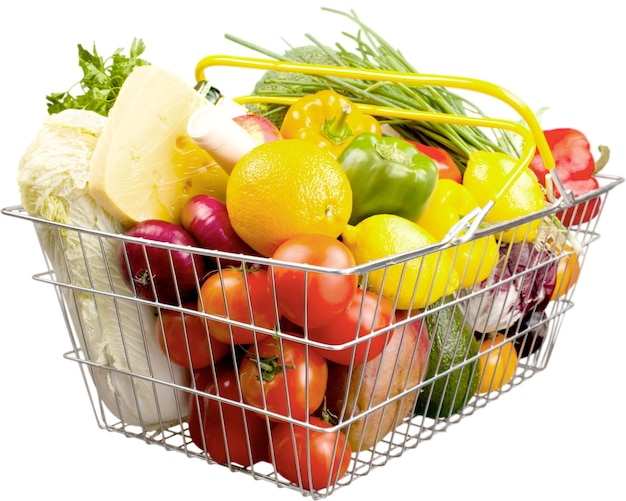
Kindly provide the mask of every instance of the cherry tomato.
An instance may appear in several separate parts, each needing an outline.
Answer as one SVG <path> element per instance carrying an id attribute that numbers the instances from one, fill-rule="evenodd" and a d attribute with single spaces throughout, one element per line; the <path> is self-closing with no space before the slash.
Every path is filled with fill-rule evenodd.
<path id="1" fill-rule="evenodd" d="M 224 358 L 230 350 L 230 345 L 219 341 L 209 336 L 207 325 L 204 318 L 198 315 L 160 307 L 155 323 L 155 333 L 160 347 L 173 363 L 185 367 L 197 369 L 208 366 Z M 187 303 L 183 306 L 189 310 L 196 311 L 196 303 Z"/>
<path id="2" fill-rule="evenodd" d="M 298 325 L 310 328 L 317 328 L 329 323 L 348 307 L 357 291 L 358 279 L 357 274 L 335 274 L 319 272 L 311 272 L 276 265 L 272 267 L 273 272 L 268 274 L 270 287 L 274 287 L 280 312 L 287 318 Z M 273 259 L 294 263 L 338 269 L 346 269 L 355 266 L 354 256 L 343 243 L 332 237 L 316 234 L 306 234 L 291 238 L 279 246 L 272 256 Z"/>
<path id="3" fill-rule="evenodd" d="M 285 478 L 295 484 L 300 485 L 305 489 L 320 490 L 332 486 L 346 473 L 350 463 L 352 450 L 342 431 L 322 431 L 300 425 L 292 425 L 286 422 L 281 422 L 274 426 L 271 433 L 271 439 L 277 472 Z M 310 417 L 310 426 L 329 429 L 330 425 L 315 417 Z"/>
<path id="4" fill-rule="evenodd" d="M 233 402 L 233 404 L 207 398 L 204 403 L 204 443 L 206 447 L 206 451 L 212 459 L 221 464 L 237 463 L 242 466 L 246 467 L 268 459 L 268 447 L 269 441 L 268 424 L 265 418 L 254 412 L 242 408 L 240 395 L 238 374 L 232 367 L 220 372 L 217 376 L 217 380 L 209 382 L 205 390 L 208 394 L 215 395 Z"/>
<path id="5" fill-rule="evenodd" d="M 275 306 L 273 296 L 268 288 L 267 270 L 263 269 L 245 270 L 238 268 L 227 268 L 209 275 L 202 285 L 198 301 L 198 309 L 207 313 L 249 325 L 253 324 L 262 328 L 273 329 L 276 324 Z M 246 345 L 254 341 L 255 331 L 251 328 L 232 325 L 227 322 L 207 318 L 210 335 L 220 342 Z"/>
<path id="6" fill-rule="evenodd" d="M 554 300 L 565 295 L 577 281 L 581 268 L 579 258 L 577 253 L 572 253 L 564 256 L 559 260 L 557 266 L 555 286 L 551 296 L 551 300 Z"/>
<path id="7" fill-rule="evenodd" d="M 241 362 L 239 371 L 243 398 L 247 404 L 281 415 L 303 420 L 322 404 L 326 390 L 328 375 L 328 366 L 326 361 L 319 353 L 303 344 L 294 340 L 266 337 L 248 351 Z"/>
<path id="8" fill-rule="evenodd" d="M 309 329 L 309 339 L 330 345 L 339 345 L 350 342 L 386 328 L 392 325 L 394 317 L 393 305 L 384 297 L 365 290 L 359 290 L 349 307 L 345 310 L 331 323 L 316 329 Z M 381 354 L 390 336 L 390 331 L 384 331 L 369 340 L 338 350 L 320 348 L 320 353 L 329 360 L 344 365 L 361 365 Z"/>
<path id="9" fill-rule="evenodd" d="M 512 380 L 516 371 L 518 360 L 518 355 L 511 340 L 507 341 L 505 336 L 498 332 L 493 338 L 489 338 L 482 341 L 480 348 L 481 353 L 488 352 L 479 358 L 481 374 L 480 383 L 478 390 L 479 393 L 487 393 L 498 390 Z M 493 349 L 490 348 L 498 345 L 503 345 Z"/>

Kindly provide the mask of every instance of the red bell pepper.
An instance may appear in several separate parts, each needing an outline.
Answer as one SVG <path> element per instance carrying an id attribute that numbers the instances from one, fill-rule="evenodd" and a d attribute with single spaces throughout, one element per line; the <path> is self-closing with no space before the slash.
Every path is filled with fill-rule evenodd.
<path id="1" fill-rule="evenodd" d="M 576 198 L 600 188 L 595 174 L 605 165 L 608 158 L 608 148 L 600 147 L 601 155 L 597 162 L 592 154 L 589 141 L 581 131 L 570 128 L 560 128 L 543 131 L 555 161 L 555 169 L 565 189 L 571 190 Z M 558 216 L 565 226 L 578 225 L 589 221 L 599 214 L 601 203 L 600 197 L 596 197 L 584 203 L 577 204 L 559 213 Z M 548 172 L 538 151 L 529 166 L 537 176 L 542 185 L 546 186 L 545 179 Z M 554 185 L 554 196 L 559 196 L 558 190 Z"/>
<path id="2" fill-rule="evenodd" d="M 439 179 L 447 178 L 460 183 L 462 182 L 462 175 L 460 170 L 450 155 L 445 149 L 433 146 L 426 145 L 412 140 L 406 140 L 419 150 L 419 152 L 431 158 L 439 170 Z"/>

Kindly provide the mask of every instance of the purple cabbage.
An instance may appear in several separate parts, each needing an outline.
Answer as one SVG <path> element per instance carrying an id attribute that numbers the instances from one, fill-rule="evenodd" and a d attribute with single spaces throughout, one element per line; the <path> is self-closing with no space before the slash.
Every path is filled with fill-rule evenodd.
<path id="1" fill-rule="evenodd" d="M 543 312 L 548 304 L 552 293 L 555 287 L 558 262 L 551 250 L 536 248 L 532 243 L 521 242 L 500 245 L 500 254 L 498 262 L 489 278 L 478 285 L 478 287 L 466 293 L 467 297 L 464 306 L 466 317 L 475 331 L 483 333 L 492 333 L 506 329 L 520 320 L 531 312 Z"/>

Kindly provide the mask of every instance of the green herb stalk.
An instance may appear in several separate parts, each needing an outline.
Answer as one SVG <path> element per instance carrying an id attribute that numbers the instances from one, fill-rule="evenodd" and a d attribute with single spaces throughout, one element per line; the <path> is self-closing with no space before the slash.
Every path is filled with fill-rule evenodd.
<path id="1" fill-rule="evenodd" d="M 252 95 L 263 96 L 299 96 L 329 88 L 345 95 L 355 102 L 359 103 L 430 112 L 485 117 L 484 113 L 474 104 L 458 94 L 444 87 L 438 86 L 408 85 L 402 83 L 371 81 L 323 76 L 298 76 L 284 72 L 268 71 L 256 85 Z M 341 33 L 356 45 L 354 50 L 349 50 L 338 41 L 333 48 L 325 45 L 312 35 L 305 34 L 306 38 L 312 42 L 312 46 L 292 47 L 282 55 L 226 33 L 225 38 L 276 60 L 320 64 L 334 64 L 340 66 L 417 73 L 416 69 L 407 61 L 400 51 L 394 48 L 379 35 L 359 19 L 354 11 L 344 12 L 329 8 L 323 10 L 347 17 L 359 27 L 357 34 Z M 498 151 L 518 156 L 513 138 L 506 131 L 490 130 L 490 135 L 480 128 L 461 125 L 399 119 L 386 119 L 381 116 L 381 121 L 392 127 L 400 136 L 434 146 L 443 147 L 448 151 L 463 171 L 469 154 L 475 150 Z M 270 117 L 280 117 L 286 107 L 282 105 L 268 105 L 255 109 Z"/>

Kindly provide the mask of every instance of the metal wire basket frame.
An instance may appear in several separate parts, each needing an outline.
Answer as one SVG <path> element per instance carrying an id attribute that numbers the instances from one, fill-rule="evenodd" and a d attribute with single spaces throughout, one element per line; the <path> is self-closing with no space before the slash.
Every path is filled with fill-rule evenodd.
<path id="1" fill-rule="evenodd" d="M 410 383 L 359 410 L 343 408 L 344 413 L 328 428 L 321 428 L 306 420 L 284 415 L 205 391 L 196 385 L 194 376 L 181 380 L 172 364 L 160 375 L 153 374 L 149 344 L 154 338 L 153 325 L 142 316 L 142 308 L 175 310 L 182 315 L 195 315 L 222 322 L 230 326 L 247 328 L 281 341 L 290 340 L 303 344 L 307 349 L 344 350 L 365 346 L 378 336 L 387 336 L 431 315 L 438 316 L 445 309 L 461 307 L 472 299 L 482 300 L 490 290 L 529 276 L 540 281 L 547 267 L 569 254 L 576 254 L 582 268 L 590 246 L 599 236 L 596 229 L 609 192 L 624 180 L 620 177 L 601 174 L 599 189 L 575 199 L 563 189 L 564 197 L 537 213 L 500 224 L 480 225 L 489 207 L 482 208 L 451 230 L 446 239 L 433 245 L 344 269 L 324 268 L 199 248 L 190 248 L 47 221 L 29 214 L 20 206 L 5 207 L 1 213 L 32 222 L 40 239 L 46 270 L 33 276 L 34 280 L 54 286 L 72 346 L 63 357 L 78 363 L 99 427 L 185 454 L 212 464 L 218 463 L 190 437 L 188 408 L 189 402 L 213 401 L 263 415 L 271 435 L 271 418 L 313 431 L 349 434 L 351 429 L 369 419 L 379 427 L 379 438 L 373 446 L 353 452 L 348 470 L 341 478 L 330 478 L 323 488 L 305 487 L 302 478 L 295 482 L 285 479 L 276 471 L 276 459 L 271 452 L 269 459 L 244 466 L 228 459 L 225 466 L 294 490 L 305 496 L 325 497 L 424 441 L 478 410 L 547 367 L 565 314 L 574 304 L 572 300 L 576 285 L 546 306 L 542 316 L 522 328 L 518 325 L 507 333 L 509 343 L 530 340 L 539 328 L 545 333 L 541 345 L 516 361 L 514 377 L 506 384 L 490 391 L 466 395 L 466 400 L 460 411 L 444 417 L 433 418 L 411 412 L 404 414 L 394 411 L 392 428 L 384 429 L 376 416 L 407 401 L 412 410 L 419 395 L 431 391 L 437 381 L 449 381 L 454 374 L 466 369 L 478 371 L 480 354 L 474 354 L 430 378 L 421 377 L 419 382 Z M 576 246 L 502 280 L 454 295 L 445 304 L 411 312 L 382 329 L 340 345 L 326 345 L 282 329 L 280 323 L 273 329 L 189 309 L 181 303 L 175 305 L 142 299 L 131 290 L 120 291 L 110 273 L 116 265 L 107 250 L 120 247 L 128 242 L 165 249 L 170 253 L 177 251 L 189 252 L 215 261 L 217 273 L 223 273 L 225 260 L 239 260 L 244 265 L 265 267 L 269 270 L 280 267 L 302 270 L 307 274 L 356 275 L 366 284 L 370 274 L 428 256 L 440 256 L 462 244 L 488 236 L 499 236 L 505 231 L 540 219 L 551 228 L 558 213 L 573 206 L 582 211 L 589 202 L 601 199 L 601 213 L 586 224 L 560 229 Z M 117 324 L 123 344 L 132 337 L 143 347 L 149 370 L 137 373 L 129 362 L 123 367 L 91 356 L 87 330 L 91 328 L 81 316 L 80 305 L 85 298 L 97 305 L 104 301 L 112 303 L 119 317 L 107 320 Z M 519 160 L 520 169 L 528 164 L 537 146 L 544 157 L 546 165 L 553 166 L 553 159 L 532 113 L 515 97 L 492 84 L 480 83 L 477 87 L 515 107 L 529 127 L 505 120 L 452 116 L 374 107 L 368 110 L 374 114 L 422 120 L 439 120 L 471 125 L 502 128 L 520 134 L 524 140 L 524 148 Z M 196 74 L 199 81 L 204 77 L 204 69 L 213 64 L 330 74 L 347 77 L 402 81 L 415 85 L 440 85 L 476 89 L 476 80 L 448 77 L 368 71 L 347 68 L 325 67 L 225 56 L 214 56 L 200 61 Z M 136 419 L 129 421 L 116 386 L 128 381 L 137 408 L 141 408 L 138 390 L 152 392 L 156 417 L 148 422 L 140 411 Z M 68 236 L 80 244 L 85 262 L 80 275 L 49 249 L 52 241 L 62 252 Z M 125 333 L 119 313 L 122 304 L 136 310 L 139 332 Z M 93 277 L 86 244 L 102 250 L 98 260 L 104 263 L 107 277 Z M 162 404 L 163 392 L 173 395 L 174 414 L 166 416 Z M 113 400 L 103 398 L 102 375 L 113 385 Z M 392 378 L 401 369 L 399 358 L 391 362 Z M 553 232 L 547 231 L 538 245 L 546 244 Z M 232 360 L 240 356 L 236 346 L 232 346 Z M 350 366 L 348 371 L 358 375 L 362 368 Z M 501 344 L 492 346 L 489 351 L 499 351 Z M 204 277 L 195 276 L 199 288 Z M 124 345 L 124 353 L 128 358 L 130 348 Z M 514 175 L 501 193 L 516 179 Z M 273 100 L 284 104 L 290 100 Z"/>

